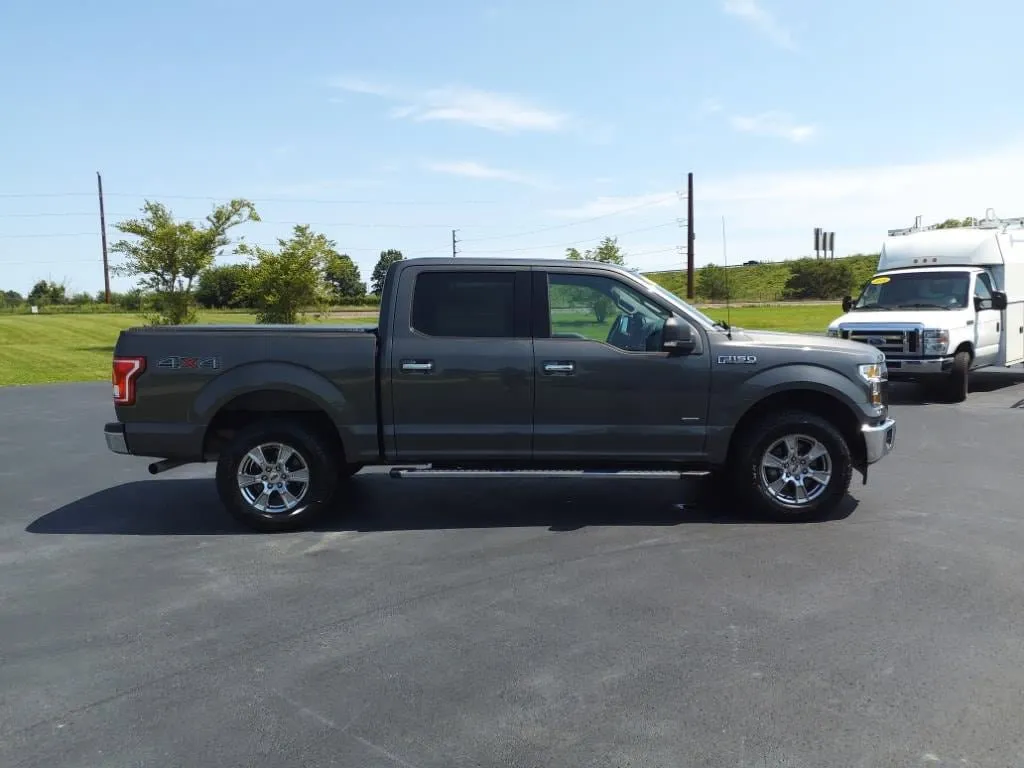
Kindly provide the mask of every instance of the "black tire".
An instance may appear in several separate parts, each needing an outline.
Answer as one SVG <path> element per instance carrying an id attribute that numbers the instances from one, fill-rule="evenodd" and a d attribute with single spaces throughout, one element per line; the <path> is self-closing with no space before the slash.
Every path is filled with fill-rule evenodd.
<path id="1" fill-rule="evenodd" d="M 327 437 L 297 422 L 275 418 L 252 424 L 238 431 L 221 452 L 217 463 L 216 482 L 218 493 L 228 513 L 249 528 L 262 532 L 283 532 L 305 528 L 333 504 L 338 487 L 338 466 L 344 461 L 338 446 Z M 289 459 L 283 469 L 293 478 L 302 477 L 301 470 L 304 464 L 308 481 L 303 486 L 302 481 L 275 476 L 275 468 L 263 476 L 255 472 L 256 465 L 249 457 L 249 452 L 269 444 L 287 445 L 298 457 Z M 254 477 L 267 478 L 274 486 L 265 498 L 270 509 L 260 510 L 250 497 L 261 491 L 267 491 L 267 483 L 259 479 L 244 492 L 237 477 L 244 468 Z M 280 457 L 275 447 L 262 452 L 272 466 Z M 297 498 L 297 503 L 289 508 L 281 489 Z"/>
<path id="2" fill-rule="evenodd" d="M 968 395 L 968 383 L 971 358 L 970 352 L 963 350 L 955 352 L 953 364 L 945 390 L 946 397 L 950 402 L 957 403 L 964 402 Z"/>
<path id="3" fill-rule="evenodd" d="M 744 430 L 739 436 L 729 469 L 735 499 L 744 506 L 740 511 L 750 510 L 760 517 L 782 522 L 803 522 L 827 517 L 845 497 L 852 479 L 853 465 L 850 448 L 840 431 L 826 420 L 810 412 L 792 410 L 764 417 Z M 766 469 L 762 474 L 762 465 L 770 449 L 788 436 L 800 436 L 797 442 L 798 454 L 807 452 L 811 439 L 824 448 L 831 471 L 827 482 L 815 481 L 815 469 L 821 470 L 827 465 L 819 459 L 808 464 L 795 464 L 807 499 L 801 502 L 796 498 L 797 484 L 791 481 L 783 485 L 778 496 L 772 495 L 768 482 L 781 479 L 783 470 L 775 468 Z"/>

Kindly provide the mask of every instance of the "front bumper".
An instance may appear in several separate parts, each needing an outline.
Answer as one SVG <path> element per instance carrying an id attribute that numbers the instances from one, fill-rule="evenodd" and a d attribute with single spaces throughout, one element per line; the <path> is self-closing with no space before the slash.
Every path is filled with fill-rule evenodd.
<path id="1" fill-rule="evenodd" d="M 952 370 L 954 358 L 949 356 L 935 358 L 917 359 L 892 359 L 887 357 L 886 363 L 890 380 L 904 377 L 909 378 L 925 375 L 939 375 L 947 373 Z"/>
<path id="2" fill-rule="evenodd" d="M 864 425 L 861 429 L 865 444 L 865 452 L 866 464 L 872 464 L 879 461 L 891 452 L 894 446 L 895 434 L 895 419 L 889 418 L 877 425 Z"/>
<path id="3" fill-rule="evenodd" d="M 129 454 L 125 433 L 124 424 L 117 422 L 112 423 L 107 423 L 104 427 L 104 436 L 108 450 L 118 454 Z"/>

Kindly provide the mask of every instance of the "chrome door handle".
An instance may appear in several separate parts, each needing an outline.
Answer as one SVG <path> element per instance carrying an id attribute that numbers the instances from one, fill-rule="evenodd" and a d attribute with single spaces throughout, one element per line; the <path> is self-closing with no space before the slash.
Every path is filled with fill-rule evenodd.
<path id="1" fill-rule="evenodd" d="M 427 373 L 432 371 L 434 366 L 433 361 L 421 361 L 405 360 L 401 362 L 401 370 L 409 372 L 414 372 Z"/>
<path id="2" fill-rule="evenodd" d="M 543 370 L 545 374 L 554 375 L 569 375 L 573 374 L 575 370 L 575 366 L 574 362 L 545 362 L 543 365 Z"/>

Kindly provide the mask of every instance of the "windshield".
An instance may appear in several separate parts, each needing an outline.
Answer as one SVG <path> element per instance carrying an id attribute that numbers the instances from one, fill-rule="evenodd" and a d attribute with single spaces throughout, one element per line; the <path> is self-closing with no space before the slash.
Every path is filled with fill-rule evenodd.
<path id="1" fill-rule="evenodd" d="M 904 273 L 876 276 L 866 284 L 850 311 L 869 310 L 927 309 L 938 310 L 950 310 L 968 307 L 970 280 L 970 272 L 930 272 Z"/>
<path id="2" fill-rule="evenodd" d="M 695 317 L 708 328 L 723 327 L 723 324 L 717 322 L 710 318 L 657 283 L 651 280 L 642 274 L 636 273 L 635 275 L 650 291 L 663 299 L 676 308 L 690 315 Z"/>

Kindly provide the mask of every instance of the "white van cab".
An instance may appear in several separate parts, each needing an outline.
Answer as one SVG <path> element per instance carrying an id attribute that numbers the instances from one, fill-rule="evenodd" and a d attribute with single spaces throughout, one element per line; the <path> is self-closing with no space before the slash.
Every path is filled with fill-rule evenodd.
<path id="1" fill-rule="evenodd" d="M 915 380 L 934 385 L 950 400 L 961 402 L 967 397 L 969 371 L 987 366 L 1009 366 L 1024 362 L 1024 218 L 998 220 L 991 209 L 973 226 L 949 229 L 935 226 L 890 230 L 882 247 L 876 274 L 864 285 L 858 298 L 844 297 L 842 316 L 830 323 L 827 334 L 870 344 L 884 352 L 890 380 Z"/>

